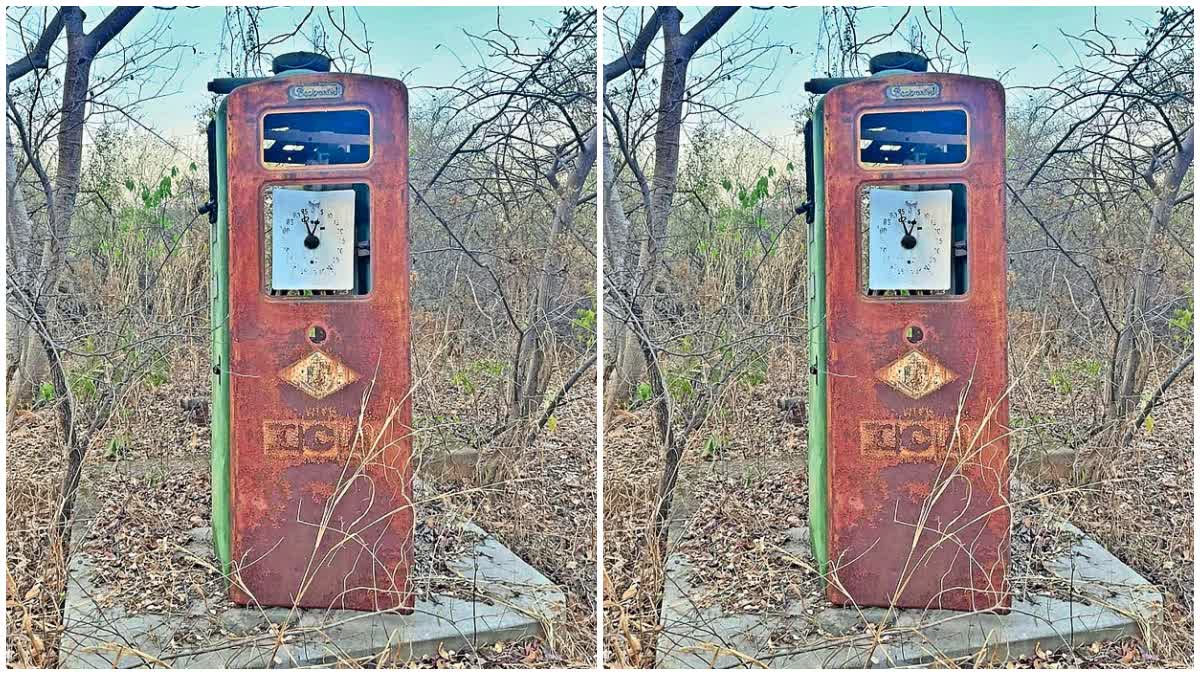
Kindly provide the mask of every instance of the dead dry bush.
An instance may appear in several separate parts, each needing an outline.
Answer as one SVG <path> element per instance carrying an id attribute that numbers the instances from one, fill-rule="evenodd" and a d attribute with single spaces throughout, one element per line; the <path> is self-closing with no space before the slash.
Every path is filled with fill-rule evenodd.
<path id="1" fill-rule="evenodd" d="M 64 466 L 63 457 L 53 441 L 58 436 L 52 418 L 30 414 L 23 419 L 24 427 L 9 434 L 6 472 L 6 628 L 7 662 L 10 666 L 47 668 L 56 666 L 58 641 L 62 620 L 59 599 L 65 589 L 66 562 L 61 542 L 51 539 L 53 518 L 59 499 L 59 487 Z"/>
<path id="2" fill-rule="evenodd" d="M 129 392 L 139 411 L 110 426 L 94 443 L 81 486 L 87 503 L 99 502 L 98 510 L 88 509 L 89 536 L 73 544 L 96 560 L 99 577 L 111 595 L 104 601 L 153 612 L 199 598 L 214 607 L 229 603 L 212 563 L 198 566 L 184 551 L 194 529 L 208 525 L 208 421 L 179 403 L 209 396 L 205 350 L 195 347 L 179 357 L 175 380 L 155 385 L 145 384 Z M 531 448 L 490 444 L 481 447 L 479 469 L 455 480 L 422 479 L 417 538 L 434 537 L 428 555 L 446 554 L 446 536 L 429 524 L 430 513 L 445 511 L 473 520 L 564 589 L 569 602 L 564 616 L 543 626 L 547 639 L 489 645 L 485 649 L 448 651 L 408 666 L 489 666 L 512 667 L 584 666 L 594 662 L 595 426 L 592 388 L 584 387 L 561 406 L 553 430 L 545 430 Z M 8 439 L 7 511 L 8 661 L 12 666 L 54 667 L 63 624 L 59 606 L 66 589 L 66 564 L 61 547 L 46 539 L 57 505 L 64 462 L 52 409 L 44 408 L 21 414 Z M 445 351 L 441 332 L 430 330 L 417 338 L 415 363 L 439 365 L 418 370 L 415 415 L 432 423 L 418 426 L 417 440 L 435 438 L 448 446 L 469 447 L 464 440 L 489 431 L 495 407 L 477 404 L 454 376 L 466 365 L 488 357 L 477 351 L 449 361 L 436 357 Z M 416 576 L 436 578 L 437 560 L 421 560 L 416 563 Z"/>
<path id="3" fill-rule="evenodd" d="M 659 620 L 658 608 L 664 577 L 664 552 L 660 550 L 654 537 L 650 536 L 653 507 L 661 465 L 661 453 L 645 453 L 645 438 L 654 433 L 653 421 L 648 413 L 635 411 L 621 414 L 605 431 L 605 447 L 603 516 L 605 541 L 603 582 L 604 662 L 612 667 L 649 668 L 655 664 L 654 647 Z"/>
<path id="4" fill-rule="evenodd" d="M 1019 462 L 1051 449 L 1066 448 L 1066 465 L 1057 471 L 1019 470 L 1017 474 L 1031 494 L 1054 495 L 1040 500 L 1042 507 L 1072 522 L 1162 591 L 1165 597 L 1162 617 L 1143 628 L 1145 642 L 1135 662 L 1145 665 L 1190 664 L 1193 650 L 1194 470 L 1193 384 L 1190 368 L 1134 437 L 1130 446 L 1112 446 L 1101 436 L 1089 436 L 1079 431 L 1093 422 L 1098 403 L 1096 387 L 1090 386 L 1095 368 L 1080 367 L 1095 358 L 1085 345 L 1063 345 L 1052 355 L 1047 353 L 1043 339 L 1013 339 L 1014 363 L 1031 354 L 1039 354 L 1023 383 L 1014 390 L 1011 414 Z M 1150 357 L 1155 367 L 1149 384 L 1154 385 L 1165 376 L 1173 356 L 1169 353 Z"/>
<path id="5" fill-rule="evenodd" d="M 164 190 L 156 207 L 125 205 L 119 214 L 102 212 L 91 202 L 81 206 L 81 236 L 74 244 L 71 267 L 60 283 L 57 314 L 46 326 L 59 345 L 62 373 L 73 398 L 70 408 L 80 449 L 94 462 L 112 462 L 129 458 L 208 454 L 208 429 L 187 420 L 163 423 L 182 417 L 181 401 L 197 398 L 194 384 L 208 373 L 208 356 L 194 345 L 207 334 L 207 236 L 193 214 L 194 178 L 182 177 L 175 185 L 180 194 Z M 7 643 L 9 664 L 42 667 L 54 667 L 62 628 L 61 606 L 66 588 L 67 543 L 55 520 L 62 508 L 69 454 L 65 448 L 62 409 L 67 392 L 52 377 L 33 383 L 37 392 L 30 409 L 10 408 L 7 442 Z M 96 486 L 82 485 L 81 491 L 94 490 Z"/>
<path id="6" fill-rule="evenodd" d="M 1191 663 L 1193 614 L 1192 390 L 1189 377 L 1154 412 L 1152 428 L 1143 428 L 1129 448 L 1104 447 L 1091 440 L 1075 448 L 1078 470 L 1048 479 L 1027 460 L 1032 452 L 1080 439 L 1077 429 L 1087 426 L 1099 389 L 1077 396 L 1064 386 L 1062 373 L 1088 354 L 1075 346 L 1048 358 L 1043 334 L 1027 331 L 1029 317 L 1016 316 L 1012 325 L 1015 387 L 1011 407 L 1015 467 L 1013 589 L 1031 590 L 1044 575 L 1036 565 L 1070 546 L 1069 534 L 1052 525 L 1062 518 L 1074 524 L 1161 590 L 1166 598 L 1163 615 L 1143 627 L 1144 639 L 1097 642 L 1074 651 L 1045 651 L 1011 663 L 1010 667 L 1175 667 Z M 681 544 L 717 596 L 693 599 L 751 613 L 808 596 L 807 574 L 776 554 L 769 543 L 804 525 L 807 515 L 801 505 L 762 509 L 785 492 L 806 496 L 804 426 L 793 425 L 776 406 L 778 397 L 799 395 L 806 377 L 802 353 L 780 347 L 772 350 L 766 383 L 732 386 L 686 451 L 684 476 L 708 476 L 678 483 L 679 497 L 694 502 L 697 509 Z M 665 554 L 650 535 L 661 453 L 648 451 L 644 439 L 655 432 L 652 410 L 643 406 L 616 415 L 605 436 L 604 659 L 615 667 L 651 667 L 659 634 Z M 733 475 L 717 472 L 713 461 L 722 459 L 747 460 L 762 471 Z M 707 438 L 727 439 L 715 457 Z"/>
<path id="7" fill-rule="evenodd" d="M 539 664 L 576 666 L 594 663 L 595 629 L 595 446 L 594 371 L 589 371 L 555 410 L 552 419 L 529 447 L 515 441 L 512 435 L 494 433 L 503 426 L 504 393 L 510 385 L 509 367 L 502 352 L 505 341 L 476 340 L 454 333 L 455 320 L 429 320 L 432 330 L 414 339 L 414 368 L 436 369 L 420 381 L 414 395 L 414 416 L 421 431 L 416 440 L 416 473 L 434 493 L 453 495 L 454 510 L 482 527 L 562 588 L 568 597 L 566 614 L 558 621 L 544 627 L 547 637 Z M 567 345 L 548 352 L 554 376 L 549 383 L 549 391 L 560 390 L 579 352 Z"/>

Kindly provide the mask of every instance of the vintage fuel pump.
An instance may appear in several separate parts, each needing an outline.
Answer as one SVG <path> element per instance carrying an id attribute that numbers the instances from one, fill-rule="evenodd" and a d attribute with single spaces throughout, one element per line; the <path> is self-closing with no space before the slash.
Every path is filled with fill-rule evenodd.
<path id="1" fill-rule="evenodd" d="M 216 552 L 231 580 L 231 597 L 237 603 L 367 610 L 412 610 L 410 582 L 413 542 L 411 487 L 408 204 L 408 117 L 406 88 L 398 79 L 330 72 L 328 58 L 300 52 L 276 58 L 273 77 L 213 80 L 209 91 L 225 95 L 208 130 L 211 202 L 203 208 L 212 223 L 213 433 L 213 527 Z"/>
<path id="2" fill-rule="evenodd" d="M 1011 601 L 1004 582 L 1009 550 L 1005 196 L 1005 98 L 1000 82 L 971 76 L 926 72 L 927 60 L 914 54 L 888 53 L 871 59 L 871 77 L 812 80 L 805 85 L 809 93 L 822 94 L 805 131 L 808 172 L 810 368 L 809 472 L 811 530 L 815 555 L 828 578 L 827 595 L 835 604 L 1007 611 Z"/>

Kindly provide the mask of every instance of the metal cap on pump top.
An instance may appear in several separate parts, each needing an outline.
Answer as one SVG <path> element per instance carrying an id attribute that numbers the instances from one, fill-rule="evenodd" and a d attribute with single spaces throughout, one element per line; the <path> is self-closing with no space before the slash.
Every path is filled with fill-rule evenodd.
<path id="1" fill-rule="evenodd" d="M 885 71 L 902 70 L 914 72 L 927 72 L 929 63 L 926 57 L 914 53 L 897 51 L 879 54 L 870 59 L 868 69 L 871 74 L 878 74 Z"/>
<path id="2" fill-rule="evenodd" d="M 305 70 L 317 72 L 331 72 L 331 61 L 329 57 L 320 54 L 309 52 L 291 52 L 274 57 L 272 64 L 272 72 L 277 75 L 292 70 Z"/>

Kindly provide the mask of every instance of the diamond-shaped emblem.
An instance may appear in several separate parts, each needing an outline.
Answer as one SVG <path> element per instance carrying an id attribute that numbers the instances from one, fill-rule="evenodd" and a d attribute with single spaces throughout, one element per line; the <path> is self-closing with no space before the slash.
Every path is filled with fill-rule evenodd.
<path id="1" fill-rule="evenodd" d="M 360 375 L 342 363 L 320 351 L 315 351 L 283 369 L 279 374 L 282 379 L 314 398 L 323 399 L 359 379 Z"/>
<path id="2" fill-rule="evenodd" d="M 878 378 L 910 398 L 919 399 L 932 393 L 957 378 L 957 375 L 919 351 L 913 350 L 877 372 Z"/>

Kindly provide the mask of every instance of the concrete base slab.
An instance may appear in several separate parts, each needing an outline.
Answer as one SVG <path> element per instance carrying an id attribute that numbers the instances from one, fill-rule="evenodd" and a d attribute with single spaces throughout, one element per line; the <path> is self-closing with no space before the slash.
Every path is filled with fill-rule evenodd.
<path id="1" fill-rule="evenodd" d="M 413 614 L 276 608 L 208 607 L 198 601 L 180 613 L 128 615 L 120 607 L 104 607 L 97 601 L 105 592 L 91 582 L 94 563 L 85 553 L 72 556 L 59 666 L 70 668 L 99 668 L 149 666 L 208 668 L 302 667 L 375 657 L 394 663 L 436 654 L 439 649 L 457 650 L 541 635 L 543 623 L 559 615 L 565 608 L 564 594 L 550 581 L 473 524 L 464 526 L 479 535 L 471 552 L 450 563 L 449 567 L 471 585 L 471 599 L 436 595 L 417 602 Z M 197 547 L 211 545 L 211 530 L 195 529 Z"/>
<path id="2" fill-rule="evenodd" d="M 700 607 L 694 599 L 706 596 L 705 589 L 691 586 L 691 562 L 680 552 L 668 556 L 662 605 L 662 629 L 657 642 L 657 663 L 661 668 L 718 668 L 729 667 L 846 668 L 915 666 L 952 662 L 992 666 L 1044 650 L 1140 635 L 1141 626 L 1161 612 L 1163 596 L 1141 576 L 1067 522 L 1058 525 L 1079 542 L 1046 566 L 1056 595 L 1035 595 L 1015 603 L 1009 615 L 931 610 L 889 610 L 882 608 L 837 608 L 823 603 L 812 607 L 799 600 L 768 614 L 734 614 L 718 606 Z M 806 527 L 789 533 L 788 553 L 811 561 Z M 684 529 L 691 506 L 687 497 L 678 500 L 672 515 L 672 539 Z"/>

